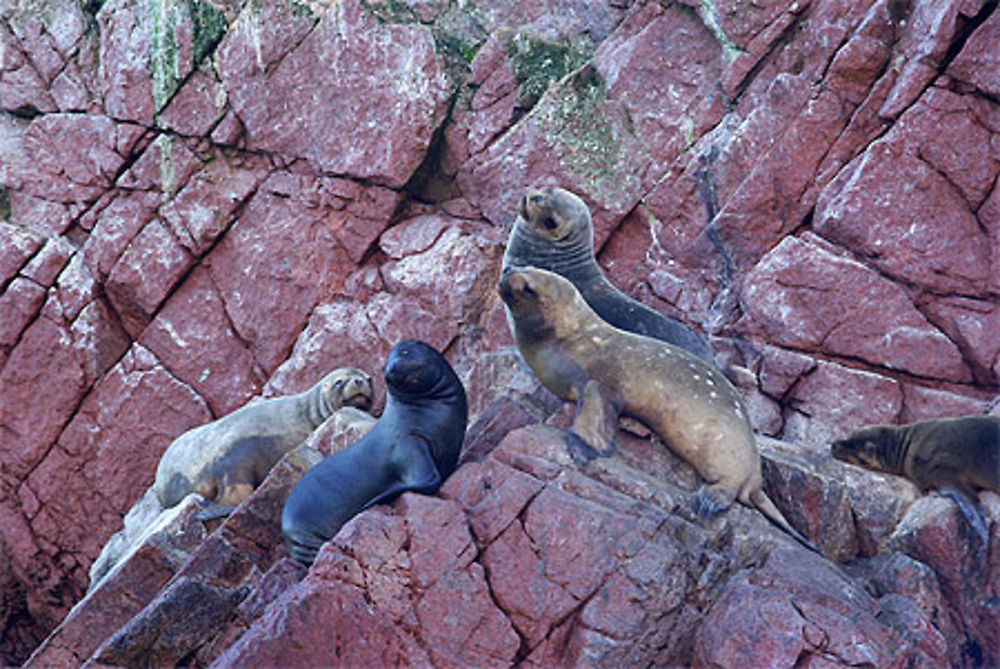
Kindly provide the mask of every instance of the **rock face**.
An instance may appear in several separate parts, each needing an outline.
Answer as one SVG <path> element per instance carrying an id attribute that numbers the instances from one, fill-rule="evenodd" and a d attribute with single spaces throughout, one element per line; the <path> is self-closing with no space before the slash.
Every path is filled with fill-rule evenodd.
<path id="1" fill-rule="evenodd" d="M 38 662 L 231 663 L 298 654 L 304 663 L 733 663 L 750 655 L 762 662 L 999 663 L 997 529 L 986 559 L 946 499 L 918 499 L 907 484 L 829 463 L 824 444 L 859 425 L 996 411 L 1000 394 L 1000 11 L 995 0 L 636 3 L 253 2 L 46 0 L 0 6 L 0 663 Z M 577 191 L 593 210 L 600 265 L 618 288 L 708 334 L 718 362 L 742 392 L 762 439 L 769 493 L 840 567 L 785 543 L 751 510 L 735 509 L 715 523 L 692 522 L 684 510 L 697 479 L 660 447 L 629 437 L 620 457 L 580 470 L 569 463 L 552 428 L 515 428 L 567 418 L 518 361 L 493 287 L 517 196 L 527 185 L 557 185 Z M 301 392 L 319 370 L 349 364 L 377 374 L 391 346 L 413 336 L 444 350 L 467 386 L 471 415 L 465 463 L 434 499 L 410 495 L 361 515 L 331 542 L 309 574 L 284 559 L 275 519 L 283 494 L 311 459 L 287 460 L 247 505 L 216 529 L 181 516 L 81 605 L 90 565 L 151 482 L 160 454 L 177 435 L 263 394 Z M 998 497 L 981 495 L 989 517 L 1000 520 Z"/>

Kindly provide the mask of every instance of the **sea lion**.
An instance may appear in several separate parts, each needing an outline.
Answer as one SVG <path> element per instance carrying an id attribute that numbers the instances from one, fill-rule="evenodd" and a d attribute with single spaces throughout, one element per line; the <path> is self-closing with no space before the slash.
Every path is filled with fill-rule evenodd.
<path id="1" fill-rule="evenodd" d="M 617 328 L 663 341 L 688 351 L 709 362 L 715 364 L 712 352 L 706 341 L 688 326 L 653 310 L 619 291 L 605 278 L 594 256 L 592 219 L 587 206 L 576 194 L 560 188 L 528 189 L 518 204 L 518 216 L 508 241 L 502 267 L 535 267 L 555 272 L 570 280 L 593 310 L 604 320 Z"/>
<path id="2" fill-rule="evenodd" d="M 384 375 L 387 391 L 385 410 L 370 432 L 349 447 L 328 457 L 305 473 L 289 494 L 282 512 L 282 529 L 289 555 L 307 565 L 312 564 L 322 544 L 334 536 L 344 524 L 359 512 L 375 504 L 390 501 L 405 490 L 432 494 L 456 468 L 466 430 L 468 411 L 464 387 L 444 357 L 430 346 L 420 341 L 404 341 L 396 346 L 387 358 Z"/>
<path id="3" fill-rule="evenodd" d="M 345 405 L 370 410 L 374 397 L 372 379 L 363 371 L 352 368 L 342 368 L 333 371 L 307 391 L 295 395 L 265 399 L 250 403 L 219 419 L 185 432 L 168 447 L 158 465 L 153 489 L 163 508 L 173 507 L 194 491 L 206 499 L 204 519 L 225 515 L 250 494 L 262 481 L 272 466 L 287 452 L 302 442 L 332 413 Z"/>
<path id="4" fill-rule="evenodd" d="M 701 515 L 712 515 L 728 508 L 735 500 L 760 510 L 766 517 L 805 546 L 819 552 L 813 544 L 790 525 L 763 490 L 760 461 L 750 424 L 737 391 L 718 369 L 688 351 L 651 338 L 620 330 L 603 321 L 585 302 L 577 289 L 563 276 L 538 268 L 505 268 L 497 289 L 513 316 L 514 336 L 521 354 L 544 386 L 563 400 L 576 403 L 576 413 L 568 437 L 570 453 L 579 464 L 615 453 L 614 434 L 619 413 L 638 419 L 660 437 L 680 457 L 689 462 L 708 483 L 698 491 L 694 505 Z"/>
<path id="5" fill-rule="evenodd" d="M 990 490 L 1000 493 L 1000 416 L 971 416 L 928 420 L 902 425 L 869 425 L 854 431 L 845 438 L 832 443 L 831 452 L 834 458 L 872 470 L 902 476 L 911 480 L 923 493 L 936 489 L 953 500 L 985 546 L 988 539 L 987 524 L 977 498 L 977 490 Z"/>

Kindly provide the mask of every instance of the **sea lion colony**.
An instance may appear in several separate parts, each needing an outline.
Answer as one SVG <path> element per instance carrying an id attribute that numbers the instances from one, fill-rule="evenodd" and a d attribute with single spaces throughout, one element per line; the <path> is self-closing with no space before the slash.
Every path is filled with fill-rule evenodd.
<path id="1" fill-rule="evenodd" d="M 595 260 L 590 212 L 578 196 L 562 189 L 529 189 L 517 204 L 518 215 L 505 254 L 499 287 L 520 353 L 545 387 L 577 408 L 566 442 L 577 464 L 614 454 L 618 414 L 636 416 L 693 466 L 707 482 L 696 495 L 695 508 L 706 515 L 722 512 L 735 501 L 754 507 L 806 547 L 817 550 L 813 543 L 792 527 L 763 491 L 760 463 L 751 427 L 737 391 L 716 367 L 706 341 L 686 325 L 658 313 L 622 294 L 605 278 Z M 405 490 L 432 493 L 457 466 L 468 415 L 463 385 L 440 353 L 422 342 L 403 342 L 393 349 L 384 366 L 388 397 L 385 411 L 369 435 L 311 469 L 289 495 L 281 522 L 290 554 L 309 564 L 319 549 L 352 515 L 374 504 L 390 500 Z M 163 454 L 153 489 L 166 507 L 192 492 L 202 494 L 213 511 L 224 515 L 257 485 L 277 459 L 302 440 L 339 406 L 372 407 L 372 381 L 363 371 L 338 370 L 303 394 L 250 404 L 221 419 L 184 434 Z M 924 490 L 940 489 L 954 497 L 981 538 L 987 530 L 973 500 L 977 489 L 998 489 L 1000 440 L 994 434 L 1000 419 L 979 417 L 967 423 L 932 422 L 933 426 L 869 427 L 833 445 L 835 458 L 907 476 Z M 970 449 L 955 448 L 971 432 L 982 438 Z"/>

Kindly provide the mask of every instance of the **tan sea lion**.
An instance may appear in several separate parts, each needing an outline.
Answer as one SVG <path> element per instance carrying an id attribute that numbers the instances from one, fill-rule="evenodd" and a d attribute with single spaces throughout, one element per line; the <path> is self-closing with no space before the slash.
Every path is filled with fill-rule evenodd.
<path id="1" fill-rule="evenodd" d="M 929 420 L 903 425 L 866 425 L 831 445 L 832 456 L 837 459 L 872 470 L 902 476 L 910 480 L 924 493 L 935 489 L 953 500 L 985 546 L 988 539 L 988 531 L 981 507 L 977 502 L 977 490 L 990 490 L 1000 493 L 1000 416 L 972 416 Z"/>
<path id="2" fill-rule="evenodd" d="M 555 272 L 570 280 L 588 304 L 600 317 L 617 328 L 658 339 L 688 351 L 709 362 L 715 364 L 712 352 L 706 341 L 689 327 L 650 308 L 622 293 L 606 279 L 595 259 L 593 243 L 593 227 L 589 209 L 576 194 L 560 188 L 528 189 L 518 204 L 518 216 L 508 241 L 503 261 L 503 267 L 535 267 Z"/>
<path id="3" fill-rule="evenodd" d="M 819 550 L 789 524 L 762 489 L 761 465 L 752 431 L 737 391 L 718 369 L 691 353 L 661 341 L 617 329 L 600 319 L 568 280 L 555 273 L 535 268 L 504 269 L 498 289 L 511 314 L 515 338 L 520 352 L 542 384 L 561 399 L 577 403 L 576 414 L 568 436 L 571 455 L 581 464 L 596 456 L 610 456 L 615 450 L 614 434 L 619 413 L 636 418 L 658 435 L 676 454 L 690 463 L 707 482 L 697 493 L 696 509 L 705 516 L 726 510 L 735 500 L 758 509 L 770 520 L 811 550 Z"/>
<path id="4" fill-rule="evenodd" d="M 332 413 L 344 405 L 369 410 L 374 398 L 371 377 L 364 372 L 353 368 L 342 368 L 333 371 L 304 393 L 252 402 L 217 420 L 185 432 L 168 447 L 159 463 L 153 488 L 163 508 L 173 507 L 191 493 L 197 493 L 206 499 L 206 518 L 225 515 L 250 494 L 262 481 L 272 466 L 287 452 L 302 442 Z"/>

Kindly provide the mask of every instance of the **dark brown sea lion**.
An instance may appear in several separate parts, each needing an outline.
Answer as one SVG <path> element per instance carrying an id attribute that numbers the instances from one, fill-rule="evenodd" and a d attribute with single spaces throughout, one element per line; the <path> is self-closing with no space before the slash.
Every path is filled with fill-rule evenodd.
<path id="1" fill-rule="evenodd" d="M 455 372 L 441 354 L 423 342 L 407 341 L 399 344 L 391 351 L 385 366 L 387 397 L 385 410 L 371 431 L 351 446 L 328 457 L 305 473 L 289 494 L 282 513 L 282 529 L 290 556 L 311 565 L 323 543 L 332 538 L 347 521 L 367 507 L 389 501 L 404 491 L 433 493 L 456 468 L 466 429 L 468 411 L 465 391 Z"/>
<path id="2" fill-rule="evenodd" d="M 614 434 L 619 413 L 638 419 L 659 436 L 676 454 L 690 463 L 707 482 L 698 493 L 695 507 L 705 516 L 726 510 L 735 500 L 760 510 L 767 518 L 813 551 L 817 548 L 791 526 L 763 490 L 760 461 L 752 431 L 738 392 L 717 368 L 685 350 L 651 338 L 620 330 L 604 322 L 586 303 L 570 281 L 550 271 L 533 268 L 507 268 L 503 272 L 498 291 L 511 312 L 518 350 L 544 386 L 563 400 L 577 403 L 577 411 L 567 439 L 575 461 L 583 463 L 596 456 L 610 456 L 615 450 Z"/>
<path id="3" fill-rule="evenodd" d="M 688 326 L 653 310 L 619 291 L 605 277 L 595 259 L 593 244 L 593 227 L 590 213 L 584 202 L 572 192 L 559 188 L 529 189 L 518 204 L 518 216 L 508 241 L 503 262 L 504 267 L 536 267 L 557 273 L 570 280 L 593 310 L 603 319 L 617 328 L 658 339 L 688 351 L 714 364 L 712 352 L 706 341 Z"/>
<path id="4" fill-rule="evenodd" d="M 977 500 L 977 490 L 990 490 L 1000 493 L 1000 416 L 972 416 L 929 420 L 903 425 L 874 425 L 862 427 L 832 444 L 831 451 L 834 458 L 876 471 L 902 476 L 913 482 L 923 492 L 937 490 L 953 499 L 984 545 L 988 538 L 987 524 Z"/>
<path id="5" fill-rule="evenodd" d="M 185 432 L 168 447 L 158 465 L 153 488 L 163 508 L 173 507 L 191 493 L 197 493 L 206 499 L 206 518 L 225 514 L 247 497 L 260 483 L 274 464 L 287 452 L 302 442 L 332 413 L 345 405 L 370 410 L 373 400 L 372 381 L 368 374 L 353 368 L 341 368 L 332 372 L 307 391 L 295 395 L 265 399 L 250 403 L 219 419 Z"/>

